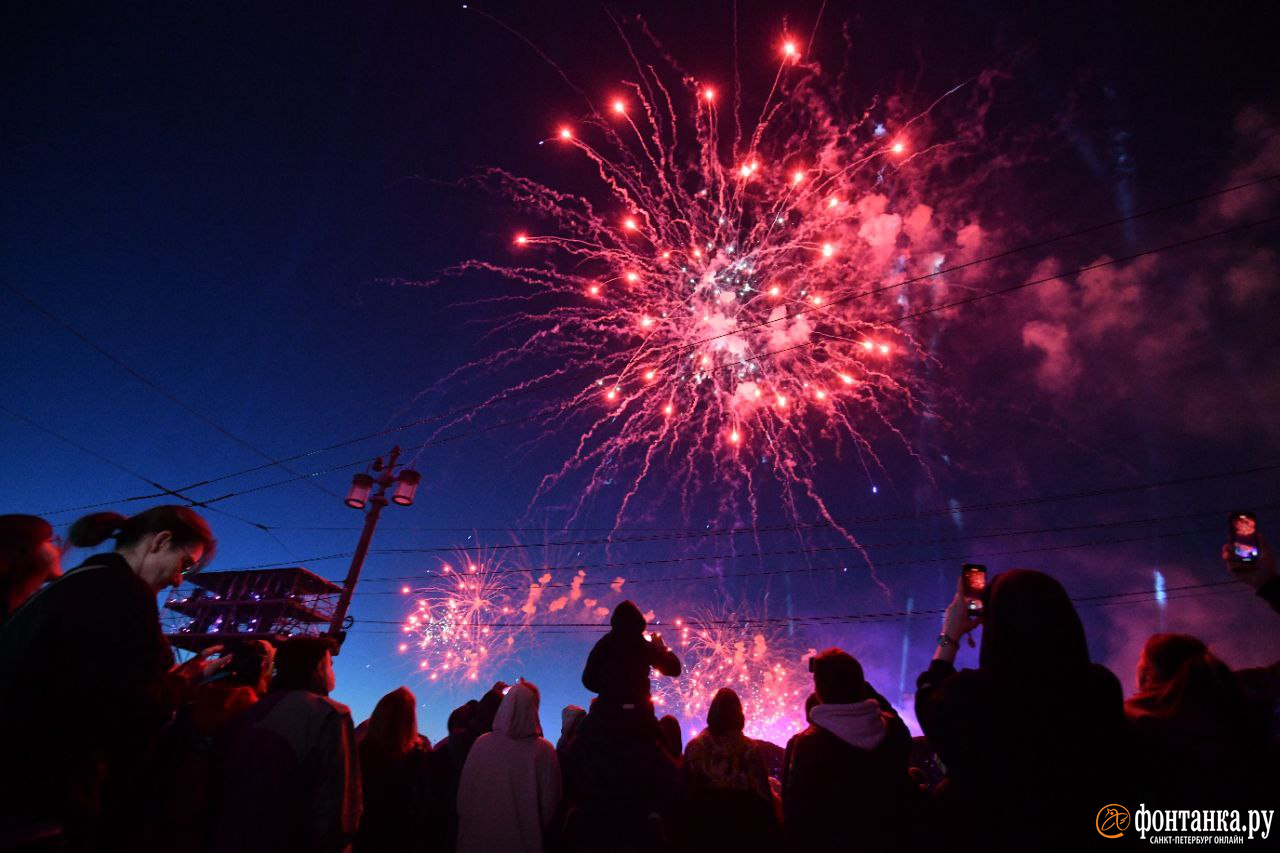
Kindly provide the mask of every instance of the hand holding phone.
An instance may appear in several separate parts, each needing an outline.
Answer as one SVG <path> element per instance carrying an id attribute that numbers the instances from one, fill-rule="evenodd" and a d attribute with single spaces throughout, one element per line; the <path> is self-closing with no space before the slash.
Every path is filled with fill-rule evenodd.
<path id="1" fill-rule="evenodd" d="M 1228 542 L 1233 559 L 1239 562 L 1255 562 L 1259 556 L 1259 547 L 1256 517 L 1252 513 L 1236 511 L 1229 515 L 1229 538 Z"/>
<path id="2" fill-rule="evenodd" d="M 948 606 L 944 616 L 942 635 L 951 641 L 952 646 L 982 622 L 981 601 L 980 595 L 986 584 L 986 567 L 976 564 L 965 564 L 958 580 L 956 595 Z M 976 610 L 971 607 L 975 602 L 980 607 Z"/>
<path id="3" fill-rule="evenodd" d="M 1232 575 L 1257 590 L 1276 575 L 1275 558 L 1265 539 L 1258 530 L 1255 515 L 1247 512 L 1233 512 L 1229 515 L 1228 542 L 1222 549 L 1222 557 Z"/>
<path id="4" fill-rule="evenodd" d="M 967 609 L 971 616 L 980 617 L 983 613 L 983 606 L 982 597 L 986 588 L 987 569 L 985 565 L 966 563 L 962 565 L 960 593 L 965 600 Z"/>

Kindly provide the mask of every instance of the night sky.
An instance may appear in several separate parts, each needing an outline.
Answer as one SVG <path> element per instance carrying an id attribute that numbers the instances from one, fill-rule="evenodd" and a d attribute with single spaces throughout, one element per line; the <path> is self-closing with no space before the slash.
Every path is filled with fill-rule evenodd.
<path id="1" fill-rule="evenodd" d="M 769 617 L 885 616 L 776 625 L 800 650 L 840 644 L 861 658 L 875 687 L 908 713 L 915 676 L 927 663 L 941 616 L 962 560 L 1049 570 L 1080 600 L 1092 651 L 1132 689 L 1138 648 L 1154 630 L 1194 632 L 1237 668 L 1280 658 L 1274 615 L 1241 584 L 1220 586 L 1227 510 L 1256 509 L 1263 531 L 1280 541 L 1280 347 L 1280 277 L 1276 263 L 1280 144 L 1276 19 L 1263 4 L 1216 4 L 1149 14 L 1117 4 L 740 4 L 720 4 L 366 3 L 342 9 L 299 4 L 7 4 L 0 118 L 0 412 L 1 512 L 38 512 L 63 529 L 91 504 L 130 513 L 157 501 L 127 500 L 292 458 L 193 489 L 221 543 L 214 569 L 295 564 L 340 581 L 362 518 L 341 503 L 352 473 L 399 442 L 424 476 L 416 505 L 386 510 L 351 611 L 356 621 L 337 664 L 338 697 L 362 720 L 383 693 L 405 683 L 419 695 L 421 729 L 439 739 L 448 711 L 495 680 L 525 676 L 542 686 L 544 729 L 558 731 L 558 708 L 590 699 L 577 680 L 596 628 L 521 633 L 515 656 L 471 686 L 429 685 L 397 647 L 410 605 L 400 586 L 425 581 L 456 548 L 499 547 L 509 569 L 586 566 L 588 583 L 625 577 L 624 593 L 667 620 L 700 608 L 743 607 Z M 968 198 L 986 256 L 1158 208 L 1159 212 L 980 265 L 957 280 L 975 294 L 1178 243 L 1182 245 L 945 311 L 929 322 L 931 361 L 899 368 L 928 371 L 942 417 L 905 422 L 914 456 L 882 433 L 883 471 L 821 441 L 823 497 L 866 548 L 865 555 L 765 489 L 756 516 L 725 517 L 714 456 L 662 473 L 664 483 L 703 482 L 694 501 L 641 500 L 616 524 L 625 484 L 575 481 L 534 502 L 538 481 L 564 463 L 590 416 L 548 428 L 525 417 L 571 386 L 551 387 L 437 435 L 438 421 L 392 429 L 485 399 L 524 377 L 479 368 L 421 392 L 503 343 L 488 332 L 517 306 L 484 300 L 512 292 L 509 283 L 483 272 L 416 287 L 469 258 L 514 264 L 513 234 L 546 224 L 465 180 L 491 165 L 609 202 L 589 171 L 546 140 L 586 111 L 565 78 L 602 104 L 636 73 L 616 27 L 643 44 L 637 13 L 686 72 L 731 91 L 736 59 L 748 114 L 770 88 L 785 33 L 813 43 L 804 58 L 841 82 L 844 107 L 857 116 L 876 95 L 924 106 L 958 83 L 991 72 L 981 151 L 962 168 L 991 171 Z M 1154 600 L 1158 571 L 1169 600 Z"/>

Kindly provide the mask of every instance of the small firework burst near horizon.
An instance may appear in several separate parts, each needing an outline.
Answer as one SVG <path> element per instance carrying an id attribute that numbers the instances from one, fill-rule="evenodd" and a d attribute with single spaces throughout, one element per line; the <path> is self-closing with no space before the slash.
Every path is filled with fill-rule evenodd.
<path id="1" fill-rule="evenodd" d="M 401 625 L 402 638 L 397 651 L 415 656 L 419 673 L 430 682 L 458 683 L 479 682 L 501 674 L 503 666 L 517 661 L 537 645 L 537 629 L 564 623 L 605 623 L 611 611 L 604 601 L 618 598 L 626 581 L 621 577 L 588 585 L 586 569 L 578 569 L 566 579 L 556 580 L 554 571 L 534 568 L 517 560 L 507 563 L 484 549 L 443 561 L 420 588 L 405 584 L 399 592 L 411 601 Z"/>
<path id="2" fill-rule="evenodd" d="M 408 586 L 402 587 L 402 593 L 413 596 L 413 605 L 400 627 L 406 638 L 399 646 L 401 654 L 412 652 L 418 657 L 418 668 L 428 681 L 476 682 L 516 655 L 517 636 L 522 633 L 525 621 L 516 604 L 510 576 L 501 570 L 500 564 L 489 559 L 464 556 L 462 560 L 442 562 L 431 584 L 415 592 Z"/>
<path id="3" fill-rule="evenodd" d="M 990 76 L 981 76 L 937 97 L 877 96 L 851 112 L 849 95 L 789 38 L 778 43 L 773 84 L 753 122 L 717 95 L 717 86 L 676 71 L 675 61 L 655 47 L 660 63 L 636 62 L 638 72 L 577 119 L 552 122 L 548 147 L 581 177 L 584 168 L 600 182 L 598 194 L 570 193 L 499 168 L 485 170 L 471 181 L 509 199 L 522 213 L 510 260 L 469 260 L 427 284 L 470 273 L 497 275 L 510 286 L 484 304 L 507 308 L 487 339 L 508 341 L 441 379 L 431 390 L 444 396 L 474 381 L 499 379 L 506 387 L 438 428 L 437 436 L 487 410 L 518 406 L 541 421 L 540 437 L 571 437 L 574 448 L 540 480 L 530 503 L 571 491 L 570 523 L 596 493 L 609 488 L 617 524 L 639 500 L 648 509 L 672 497 L 687 511 L 698 495 L 708 495 L 722 518 L 756 517 L 767 481 L 776 487 L 772 500 L 794 515 L 814 510 L 852 542 L 852 534 L 837 524 L 823 497 L 834 465 L 884 480 L 888 448 L 927 469 L 929 449 L 917 447 L 920 418 L 943 422 L 949 392 L 926 376 L 940 367 L 929 344 L 941 319 L 902 322 L 903 316 L 937 303 L 964 278 L 937 274 L 944 266 L 971 260 L 986 238 L 973 192 L 996 165 L 986 164 L 984 119 L 993 94 Z"/>
<path id="4" fill-rule="evenodd" d="M 669 644 L 682 660 L 683 670 L 679 678 L 655 680 L 654 706 L 658 714 L 670 713 L 677 717 L 690 737 L 705 728 L 707 711 L 716 692 L 723 687 L 733 688 L 742 702 L 748 736 L 781 745 L 805 727 L 803 705 L 812 687 L 806 663 L 813 650 L 804 650 L 781 630 L 762 619 L 754 619 L 743 613 L 707 613 L 674 620 L 675 635 Z"/>

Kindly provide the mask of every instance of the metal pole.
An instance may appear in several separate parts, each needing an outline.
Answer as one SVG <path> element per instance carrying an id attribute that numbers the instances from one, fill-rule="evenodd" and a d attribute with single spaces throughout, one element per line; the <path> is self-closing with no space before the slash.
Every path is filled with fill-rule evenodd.
<path id="1" fill-rule="evenodd" d="M 330 624 L 329 635 L 339 640 L 339 646 L 343 637 L 342 626 L 376 526 L 382 509 L 389 503 L 381 492 L 369 498 L 370 508 L 366 514 L 363 529 Z"/>
<path id="2" fill-rule="evenodd" d="M 377 491 L 368 500 L 369 505 L 361 535 L 330 623 L 328 635 L 337 641 L 339 652 L 346 633 L 341 629 L 371 541 L 382 510 L 389 503 L 386 494 L 387 488 L 395 482 L 395 470 L 401 449 L 397 444 L 391 451 L 385 466 L 380 458 L 373 463 L 373 470 L 379 473 L 376 479 Z"/>

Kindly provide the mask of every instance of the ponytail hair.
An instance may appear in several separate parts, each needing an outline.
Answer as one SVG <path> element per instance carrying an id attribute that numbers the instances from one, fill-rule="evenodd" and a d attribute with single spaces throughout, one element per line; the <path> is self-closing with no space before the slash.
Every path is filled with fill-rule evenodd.
<path id="1" fill-rule="evenodd" d="M 114 539 L 117 549 L 130 547 L 148 536 L 168 531 L 178 547 L 202 546 L 203 552 L 198 567 L 208 565 L 216 551 L 217 542 L 205 520 L 190 507 L 175 505 L 163 505 L 154 507 L 132 516 L 126 516 L 113 512 L 99 512 L 84 516 L 73 523 L 68 534 L 68 542 L 77 547 L 94 547 L 109 539 Z"/>

